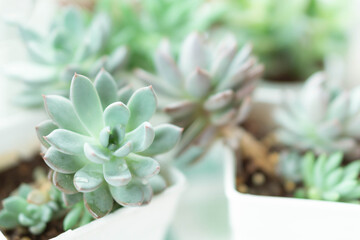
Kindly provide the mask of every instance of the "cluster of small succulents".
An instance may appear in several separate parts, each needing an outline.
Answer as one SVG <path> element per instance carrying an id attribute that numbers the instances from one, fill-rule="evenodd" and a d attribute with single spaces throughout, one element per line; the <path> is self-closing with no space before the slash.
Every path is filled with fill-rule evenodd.
<path id="1" fill-rule="evenodd" d="M 174 45 L 177 50 L 184 36 L 195 30 L 203 31 L 211 29 L 216 24 L 220 23 L 224 15 L 225 7 L 223 3 L 215 1 L 193 0 L 184 0 L 180 1 L 174 0 L 149 0 L 145 1 L 131 0 L 120 1 L 116 0 L 102 0 L 97 3 L 97 9 L 109 14 L 113 20 L 114 28 L 109 45 L 109 49 L 112 49 L 120 44 L 128 45 L 131 53 L 130 60 L 130 67 L 141 67 L 147 69 L 153 69 L 152 63 L 153 47 L 158 45 L 162 38 L 168 37 Z"/>
<path id="2" fill-rule="evenodd" d="M 74 75 L 70 90 L 70 100 L 62 96 L 49 95 L 44 97 L 45 107 L 51 120 L 46 121 L 39 125 L 37 129 L 40 140 L 47 149 L 43 157 L 45 162 L 53 171 L 51 175 L 53 183 L 64 195 L 66 201 L 83 200 L 88 211 L 96 218 L 103 217 L 113 209 L 114 201 L 123 206 L 137 206 L 149 203 L 152 197 L 153 191 L 149 182 L 151 178 L 159 173 L 160 165 L 152 156 L 169 151 L 179 140 L 182 130 L 170 124 L 164 124 L 154 127 L 148 122 L 157 109 L 157 99 L 152 87 L 146 87 L 135 91 L 125 103 L 118 101 L 116 84 L 111 75 L 102 69 L 93 83 L 83 75 Z"/>
<path id="3" fill-rule="evenodd" d="M 320 153 L 330 153 L 334 151 L 342 151 L 353 158 L 358 157 L 358 151 L 356 146 L 358 146 L 358 139 L 360 135 L 360 129 L 358 124 L 360 117 L 360 109 L 359 88 L 354 88 L 350 90 L 344 90 L 337 88 L 333 88 L 326 80 L 324 73 L 317 73 L 309 78 L 299 93 L 291 93 L 287 95 L 284 102 L 284 106 L 279 108 L 275 113 L 275 119 L 279 125 L 279 129 L 277 133 L 277 138 L 285 145 L 298 150 L 311 150 Z"/>
<path id="4" fill-rule="evenodd" d="M 295 0 L 284 4 L 280 1 L 266 0 L 257 1 L 251 0 L 236 1 L 230 0 L 232 6 L 228 12 L 228 23 L 241 41 L 251 41 L 254 45 L 254 51 L 259 57 L 266 67 L 265 78 L 273 80 L 302 80 L 307 78 L 311 74 L 322 69 L 325 58 L 332 54 L 341 55 L 346 49 L 346 44 L 348 17 L 348 6 L 350 1 L 341 1 Z"/>
<path id="5" fill-rule="evenodd" d="M 185 141 L 190 141 L 202 135 L 203 142 L 210 143 L 218 132 L 213 128 L 229 125 L 237 125 L 246 118 L 250 105 L 250 97 L 263 71 L 263 66 L 257 63 L 256 58 L 251 54 L 251 45 L 246 45 L 239 50 L 236 40 L 230 36 L 214 46 L 206 40 L 204 36 L 197 33 L 189 34 L 183 43 L 177 62 L 172 54 L 169 42 L 164 40 L 156 52 L 154 59 L 157 75 L 138 69 L 136 73 L 140 79 L 154 86 L 158 93 L 165 99 L 160 107 L 172 118 L 173 122 L 186 128 L 181 146 L 189 145 Z"/>
<path id="6" fill-rule="evenodd" d="M 0 226 L 8 229 L 12 229 L 20 226 L 27 227 L 31 233 L 37 235 L 43 232 L 47 225 L 47 223 L 61 213 L 64 209 L 60 192 L 52 186 L 50 182 L 45 179 L 38 179 L 34 186 L 26 184 L 22 184 L 14 193 L 13 195 L 3 200 L 3 208 L 0 212 Z"/>
<path id="7" fill-rule="evenodd" d="M 109 39 L 111 28 L 111 22 L 108 16 L 101 14 L 96 14 L 89 24 L 81 12 L 74 8 L 66 8 L 61 13 L 51 24 L 46 34 L 41 34 L 25 23 L 16 23 L 23 41 L 26 47 L 30 61 L 10 64 L 3 69 L 4 74 L 14 80 L 18 80 L 24 83 L 24 88 L 19 96 L 14 99 L 19 104 L 29 107 L 36 107 L 41 106 L 42 102 L 41 94 L 58 94 L 67 96 L 70 84 L 69 80 L 75 72 L 88 75 L 94 77 L 101 68 L 105 68 L 109 72 L 114 73 L 123 68 L 126 63 L 128 53 L 126 48 L 118 45 L 108 56 L 104 55 L 105 47 Z"/>
<path id="8" fill-rule="evenodd" d="M 320 200 L 350 202 L 358 203 L 360 196 L 360 183 L 359 179 L 360 169 L 360 161 L 358 160 L 346 165 L 345 167 L 340 166 L 343 159 L 343 154 L 340 152 L 336 152 L 328 156 L 323 154 L 316 158 L 313 153 L 307 153 L 302 160 L 302 175 L 304 187 L 302 189 L 298 189 L 295 194 L 296 197 Z"/>

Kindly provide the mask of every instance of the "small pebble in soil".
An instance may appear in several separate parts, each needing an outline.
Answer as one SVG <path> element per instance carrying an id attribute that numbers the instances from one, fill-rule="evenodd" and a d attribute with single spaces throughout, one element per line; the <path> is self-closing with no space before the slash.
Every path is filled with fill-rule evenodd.
<path id="1" fill-rule="evenodd" d="M 286 191 L 289 192 L 293 192 L 295 190 L 296 186 L 296 184 L 294 182 L 290 181 L 285 181 L 284 186 Z"/>
<path id="2" fill-rule="evenodd" d="M 242 193 L 247 193 L 248 191 L 248 187 L 246 185 L 242 184 L 238 186 L 237 190 Z"/>
<path id="3" fill-rule="evenodd" d="M 252 183 L 256 186 L 260 186 L 264 184 L 266 179 L 265 178 L 264 174 L 260 173 L 255 173 L 254 175 L 253 173 L 252 179 Z"/>

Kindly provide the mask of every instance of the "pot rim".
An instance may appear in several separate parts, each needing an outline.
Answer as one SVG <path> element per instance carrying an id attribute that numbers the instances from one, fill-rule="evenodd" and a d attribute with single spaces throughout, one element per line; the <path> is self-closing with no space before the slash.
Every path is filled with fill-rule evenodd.
<path id="1" fill-rule="evenodd" d="M 235 186 L 236 184 L 235 180 L 236 176 L 236 164 L 237 160 L 234 155 L 230 148 L 224 146 L 224 156 L 225 166 L 224 170 L 225 172 L 224 176 L 225 178 L 224 182 L 225 186 L 225 193 L 229 200 L 230 199 L 241 198 L 245 198 L 249 200 L 264 201 L 269 201 L 273 202 L 275 201 L 287 203 L 306 205 L 314 207 L 335 207 L 354 208 L 352 207 L 360 208 L 359 204 L 352 203 L 338 202 L 327 201 L 321 200 L 303 199 L 287 197 L 271 196 L 256 195 L 247 193 L 242 193 L 236 190 Z"/>

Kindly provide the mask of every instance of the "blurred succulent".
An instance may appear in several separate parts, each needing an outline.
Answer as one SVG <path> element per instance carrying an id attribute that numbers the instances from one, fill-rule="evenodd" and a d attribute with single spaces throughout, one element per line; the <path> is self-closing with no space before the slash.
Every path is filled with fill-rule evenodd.
<path id="1" fill-rule="evenodd" d="M 97 3 L 97 10 L 108 13 L 111 17 L 113 21 L 114 29 L 110 44 L 108 46 L 110 50 L 121 44 L 127 45 L 131 51 L 130 62 L 130 67 L 141 67 L 149 70 L 153 69 L 152 58 L 154 46 L 157 46 L 163 37 L 168 37 L 172 42 L 176 51 L 184 36 L 194 30 L 204 31 L 209 30 L 221 22 L 225 12 L 225 5 L 220 1 L 192 0 L 149 0 L 145 1 L 135 0 L 125 0 L 121 1 L 115 0 L 102 0 Z"/>
<path id="2" fill-rule="evenodd" d="M 3 210 L 0 211 L 0 226 L 8 229 L 12 229 L 21 226 L 27 227 L 31 233 L 36 235 L 40 234 L 45 230 L 47 223 L 59 214 L 64 209 L 61 199 L 61 195 L 59 191 L 51 185 L 49 181 L 45 180 L 39 184 L 39 182 L 33 186 L 32 185 L 22 184 L 15 192 L 15 194 L 3 200 Z"/>
<path id="3" fill-rule="evenodd" d="M 272 80 L 305 80 L 311 73 L 323 69 L 324 59 L 330 55 L 341 55 L 345 53 L 347 40 L 347 31 L 349 24 L 348 9 L 350 1 L 344 1 L 330 0 L 326 1 L 320 0 L 299 0 L 287 1 L 285 5 L 282 1 L 264 0 L 228 0 L 232 5 L 227 13 L 227 24 L 237 35 L 241 41 L 251 41 L 254 45 L 254 52 L 266 66 L 265 78 Z"/>
<path id="4" fill-rule="evenodd" d="M 345 202 L 359 202 L 360 194 L 360 184 L 359 180 L 360 166 L 360 161 L 358 160 L 351 163 L 342 168 L 341 163 L 343 156 L 342 152 L 333 153 L 328 157 L 324 154 L 315 159 L 314 154 L 309 152 L 303 157 L 302 174 L 304 186 L 302 189 L 298 189 L 294 196 L 302 198 L 321 200 Z"/>
<path id="5" fill-rule="evenodd" d="M 320 73 L 316 73 L 310 78 L 307 81 L 299 93 L 290 93 L 285 97 L 284 106 L 278 108 L 274 116 L 279 126 L 277 133 L 278 140 L 285 145 L 302 150 L 311 150 L 320 153 L 325 152 L 330 153 L 334 151 L 343 151 L 350 156 L 357 157 L 358 153 L 357 146 L 360 135 L 360 129 L 359 125 L 360 117 L 360 88 L 356 88 L 349 90 L 344 90 L 337 88 L 331 88 L 326 80 L 324 74 Z"/>
<path id="6" fill-rule="evenodd" d="M 88 212 L 84 204 L 84 202 L 78 202 L 73 206 L 72 206 L 70 211 L 67 214 L 64 219 L 63 223 L 63 227 L 65 231 L 79 227 L 87 224 L 93 220 L 94 219 L 92 215 Z"/>
<path id="7" fill-rule="evenodd" d="M 295 152 L 289 152 L 285 151 L 287 152 L 281 152 L 280 156 L 279 157 L 279 161 L 277 165 L 277 171 L 278 175 L 287 181 L 290 181 L 296 183 L 300 182 L 302 180 L 301 171 L 302 157 L 299 153 Z"/>
<path id="8" fill-rule="evenodd" d="M 125 65 L 127 57 L 127 49 L 118 45 L 108 56 L 104 56 L 105 50 L 104 48 L 107 43 L 111 29 L 111 23 L 109 18 L 103 14 L 97 14 L 88 25 L 85 18 L 80 11 L 74 8 L 66 8 L 61 13 L 51 24 L 46 35 L 36 31 L 31 27 L 25 24 L 15 23 L 20 32 L 20 35 L 26 46 L 30 61 L 26 62 L 9 64 L 4 67 L 3 71 L 5 75 L 12 79 L 20 81 L 24 83 L 24 88 L 20 95 L 14 100 L 19 104 L 30 107 L 42 106 L 41 94 L 58 94 L 67 96 L 69 90 L 71 78 L 75 72 L 88 75 L 94 77 L 101 68 L 105 68 L 109 72 L 114 73 Z"/>
<path id="9" fill-rule="evenodd" d="M 136 70 L 137 76 L 142 80 L 152 85 L 164 99 L 161 103 L 165 104 L 162 108 L 173 120 L 176 124 L 186 128 L 181 146 L 190 145 L 186 142 L 194 140 L 208 144 L 218 134 L 217 130 L 223 126 L 236 125 L 243 121 L 246 117 L 250 106 L 250 96 L 263 72 L 263 66 L 258 64 L 255 57 L 251 53 L 251 45 L 246 45 L 240 51 L 235 39 L 231 36 L 225 39 L 216 46 L 212 46 L 209 42 L 206 42 L 203 36 L 197 33 L 192 33 L 187 37 L 182 46 L 177 64 L 172 54 L 168 41 L 163 41 L 155 54 L 154 60 L 157 72 L 156 76 L 143 70 Z M 198 136 L 203 140 L 197 139 Z"/>
<path id="10" fill-rule="evenodd" d="M 52 176 L 53 184 L 65 194 L 65 202 L 71 201 L 73 203 L 83 198 L 86 207 L 94 218 L 105 216 L 113 209 L 113 199 L 122 206 L 137 206 L 149 203 L 153 192 L 148 180 L 160 172 L 160 165 L 152 156 L 166 152 L 175 146 L 181 135 L 181 129 L 169 124 L 163 124 L 153 128 L 148 121 L 154 113 L 157 107 L 157 98 L 151 86 L 139 89 L 131 96 L 126 105 L 118 100 L 115 82 L 109 73 L 103 70 L 97 76 L 93 84 L 86 76 L 74 75 L 70 90 L 70 100 L 60 96 L 50 95 L 44 97 L 45 107 L 51 119 L 40 124 L 37 128 L 38 135 L 43 144 L 47 149 L 43 158 L 49 167 L 54 170 Z"/>

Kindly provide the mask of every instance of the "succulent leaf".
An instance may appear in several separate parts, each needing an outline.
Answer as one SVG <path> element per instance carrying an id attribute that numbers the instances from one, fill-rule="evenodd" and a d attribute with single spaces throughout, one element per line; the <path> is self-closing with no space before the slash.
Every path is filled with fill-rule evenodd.
<path id="1" fill-rule="evenodd" d="M 81 122 L 76 114 L 74 109 L 70 101 L 64 97 L 53 95 L 44 96 L 44 104 L 48 114 L 55 123 L 61 128 L 81 134 L 88 135 L 88 133 Z"/>
<path id="2" fill-rule="evenodd" d="M 74 185 L 76 189 L 80 192 L 91 192 L 95 190 L 101 186 L 103 182 L 102 166 L 97 164 L 88 164 L 74 174 Z"/>
<path id="3" fill-rule="evenodd" d="M 70 211 L 66 216 L 63 223 L 63 227 L 65 231 L 69 230 L 70 229 L 74 226 L 76 225 L 76 224 L 79 220 L 82 212 L 81 205 L 79 206 L 81 207 L 77 207 L 77 206 L 71 209 Z"/>
<path id="4" fill-rule="evenodd" d="M 71 155 L 63 153 L 57 150 L 53 147 L 50 147 L 46 152 L 46 153 L 43 157 L 44 160 L 47 165 L 52 169 L 53 169 L 58 172 L 68 174 L 74 173 L 83 167 L 84 163 L 84 158 L 82 158 L 78 156 Z"/>
<path id="5" fill-rule="evenodd" d="M 131 144 L 131 148 L 133 152 L 141 152 L 147 149 L 152 143 L 154 139 L 155 135 L 154 129 L 153 128 L 150 123 L 146 122 L 144 122 L 139 126 L 135 129 L 127 134 L 124 141 L 126 142 L 130 142 Z"/>
<path id="6" fill-rule="evenodd" d="M 360 161 L 358 160 L 351 163 L 344 167 L 340 165 L 343 156 L 340 152 L 331 154 L 329 157 L 324 154 L 315 159 L 314 154 L 309 152 L 305 156 L 303 160 L 302 175 L 304 182 L 304 187 L 297 190 L 294 196 L 300 196 L 304 198 L 332 201 L 347 202 L 352 202 L 359 201 L 359 197 L 358 190 L 360 185 L 360 181 L 358 180 L 360 172 Z"/>
<path id="7" fill-rule="evenodd" d="M 87 143 L 85 143 L 84 146 L 84 153 L 87 159 L 94 163 L 98 164 L 102 164 L 110 160 L 110 157 L 107 152 L 100 147 L 99 146 L 91 145 Z"/>
<path id="8" fill-rule="evenodd" d="M 114 156 L 119 157 L 124 157 L 128 155 L 128 154 L 132 152 L 132 143 L 130 142 L 128 142 L 122 146 L 114 152 Z"/>
<path id="9" fill-rule="evenodd" d="M 126 105 L 121 102 L 113 102 L 105 109 L 104 114 L 105 125 L 110 127 L 110 129 L 114 128 L 115 126 L 119 124 L 123 126 L 126 126 L 129 120 L 130 116 L 130 112 Z"/>
<path id="10" fill-rule="evenodd" d="M 112 78 L 112 77 L 107 71 L 103 70 L 101 70 L 96 77 L 94 83 L 96 89 L 100 98 L 102 104 L 102 108 L 104 109 L 109 105 L 117 100 L 117 90 L 116 92 L 117 87 L 115 82 Z"/>
<path id="11" fill-rule="evenodd" d="M 113 201 L 111 197 L 110 193 L 108 189 L 105 185 L 102 185 L 94 191 L 84 193 L 84 199 L 85 205 L 91 214 L 94 218 L 100 218 L 108 214 L 112 209 L 113 205 Z"/>
<path id="12" fill-rule="evenodd" d="M 124 206 L 140 206 L 142 203 L 144 199 L 144 193 L 142 188 L 142 184 L 135 181 L 131 181 L 126 185 L 119 187 L 114 187 L 110 185 L 109 188 L 112 196 L 117 203 Z"/>
<path id="13" fill-rule="evenodd" d="M 102 108 L 100 100 L 96 90 L 94 86 L 91 81 L 87 78 L 83 76 L 75 74 L 71 84 L 70 93 L 70 98 L 72 102 L 76 112 L 78 116 L 81 121 L 92 135 L 97 137 L 102 129 L 104 128 L 104 122 Z M 82 96 L 87 96 L 86 99 Z"/>
<path id="14" fill-rule="evenodd" d="M 159 173 L 160 169 L 160 165 L 159 164 L 155 159 L 135 154 L 130 154 L 130 155 L 126 157 L 126 164 L 127 162 L 129 168 L 133 174 L 137 177 L 141 179 L 147 179 Z"/>
<path id="15" fill-rule="evenodd" d="M 192 73 L 196 68 L 205 69 L 209 63 L 207 57 L 209 57 L 207 52 L 206 46 L 204 45 L 205 39 L 198 33 L 192 33 L 187 37 L 182 46 L 181 50 L 181 54 L 179 62 L 179 65 L 182 73 Z"/>
<path id="16" fill-rule="evenodd" d="M 163 125 L 156 126 L 154 129 L 155 133 L 155 137 L 152 143 L 145 151 L 141 152 L 142 155 L 147 155 L 152 156 L 166 152 L 173 148 L 178 142 L 180 139 L 182 131 L 182 129 L 178 127 L 174 126 L 170 124 L 161 124 Z"/>
<path id="17" fill-rule="evenodd" d="M 149 184 L 150 184 L 154 194 L 157 194 L 163 191 L 167 186 L 167 184 L 165 180 L 160 175 L 156 175 L 150 179 L 149 180 Z"/>
<path id="18" fill-rule="evenodd" d="M 139 126 L 142 122 L 148 121 L 155 112 L 157 107 L 157 98 L 155 93 L 152 87 L 150 86 L 151 87 L 146 87 L 139 89 L 133 94 L 129 100 L 127 105 L 131 113 L 128 125 L 127 126 L 127 131 L 129 131 L 133 130 Z"/>
<path id="19" fill-rule="evenodd" d="M 48 135 L 53 131 L 59 127 L 50 120 L 46 120 L 44 121 L 38 125 L 36 127 L 37 136 L 41 143 L 44 147 L 49 148 L 51 145 L 46 141 L 44 137 Z"/>
<path id="20" fill-rule="evenodd" d="M 185 84 L 187 92 L 192 96 L 197 98 L 201 98 L 207 95 L 211 89 L 211 78 L 209 74 L 199 68 L 197 68 L 186 80 Z"/>
<path id="21" fill-rule="evenodd" d="M 52 179 L 52 181 L 55 187 L 56 187 L 61 191 L 66 194 L 73 194 L 77 193 L 77 191 L 73 183 L 74 175 L 70 174 L 63 174 L 58 172 L 54 172 Z"/>
<path id="22" fill-rule="evenodd" d="M 2 210 L 0 213 L 0 226 L 1 226 L 8 229 L 12 229 L 16 227 L 19 223 L 16 214 L 11 213 L 5 210 Z"/>
<path id="23" fill-rule="evenodd" d="M 103 172 L 104 170 L 104 177 L 108 184 L 109 184 L 116 187 L 125 185 L 129 183 L 132 177 L 132 175 L 128 168 L 128 166 L 124 159 L 120 158 L 115 158 L 110 161 L 104 165 Z"/>
<path id="24" fill-rule="evenodd" d="M 69 207 L 74 205 L 79 202 L 83 200 L 83 195 L 84 194 L 76 192 L 78 193 L 72 194 L 68 194 L 62 193 L 62 196 L 65 206 Z"/>
<path id="25" fill-rule="evenodd" d="M 65 153 L 70 154 L 74 154 L 78 155 L 83 153 L 83 147 L 86 142 L 92 142 L 90 138 L 86 136 L 67 130 L 63 129 L 55 129 L 55 130 L 51 132 L 48 136 L 45 137 L 45 140 L 58 150 Z"/>

